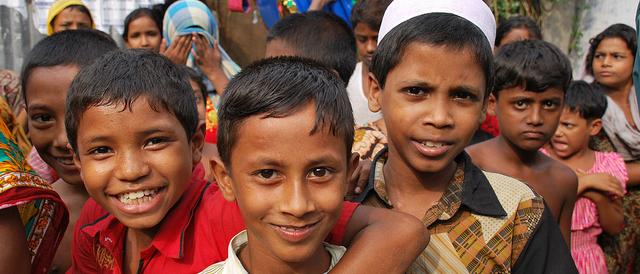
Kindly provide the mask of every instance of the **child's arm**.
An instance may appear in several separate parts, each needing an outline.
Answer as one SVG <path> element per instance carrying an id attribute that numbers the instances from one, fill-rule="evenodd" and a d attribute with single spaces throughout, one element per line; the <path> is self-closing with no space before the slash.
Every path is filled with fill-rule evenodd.
<path id="1" fill-rule="evenodd" d="M 348 249 L 338 264 L 333 268 L 332 273 L 404 273 L 426 246 L 429 239 L 429 234 L 424 224 L 414 217 L 406 214 L 385 209 L 370 207 L 361 205 L 356 210 L 347 225 L 344 241 Z"/>
<path id="2" fill-rule="evenodd" d="M 222 57 L 217 40 L 211 48 L 207 39 L 198 35 L 194 35 L 193 40 L 197 49 L 192 52 L 197 65 L 211 82 L 214 86 L 218 94 L 222 94 L 229 81 L 222 68 Z"/>
<path id="3" fill-rule="evenodd" d="M 27 239 L 25 235 L 25 231 L 18 211 L 16 207 L 11 207 L 0 210 L 0 245 L 2 248 L 0 252 L 0 273 L 29 273 L 31 264 L 27 244 Z"/>
<path id="4" fill-rule="evenodd" d="M 571 247 L 571 226 L 573 210 L 577 199 L 577 192 L 579 181 L 575 173 L 569 169 L 564 167 L 555 174 L 558 183 L 558 191 L 563 191 L 563 201 L 560 213 L 558 217 L 560 230 L 567 246 Z"/>
<path id="5" fill-rule="evenodd" d="M 586 172 L 578 170 L 576 173 L 578 176 L 578 189 L 577 194 L 581 196 L 583 192 L 590 190 L 594 190 L 603 192 L 611 194 L 618 197 L 622 197 L 624 194 L 624 189 L 618 179 L 614 176 L 608 173 L 603 173 L 587 174 Z"/>
<path id="6" fill-rule="evenodd" d="M 596 204 L 598 212 L 598 217 L 600 224 L 604 231 L 611 235 L 616 235 L 620 233 L 624 226 L 624 217 L 623 213 L 622 202 L 620 198 L 611 198 L 601 192 L 591 190 L 583 193 L 583 196 L 591 200 Z"/>
<path id="7" fill-rule="evenodd" d="M 628 179 L 627 184 L 633 186 L 640 185 L 640 161 L 635 161 L 633 162 L 627 162 L 626 165 L 628 175 Z"/>

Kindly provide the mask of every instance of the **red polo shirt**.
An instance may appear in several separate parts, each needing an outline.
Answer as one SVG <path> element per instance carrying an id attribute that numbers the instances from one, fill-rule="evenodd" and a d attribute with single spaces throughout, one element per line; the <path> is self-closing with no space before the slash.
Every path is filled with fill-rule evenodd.
<path id="1" fill-rule="evenodd" d="M 228 244 L 233 236 L 246 228 L 237 204 L 225 200 L 215 183 L 208 183 L 203 180 L 203 169 L 199 165 L 194 172 L 191 184 L 175 208 L 168 213 L 149 247 L 141 253 L 139 273 L 197 273 L 212 264 L 226 259 Z M 124 244 L 126 237 L 126 227 L 90 198 L 85 205 L 75 227 L 72 254 L 72 268 L 66 273 L 121 273 L 124 259 Z M 334 229 L 330 234 L 328 241 L 341 245 L 347 224 L 358 204 L 345 202 L 339 219 Z"/>

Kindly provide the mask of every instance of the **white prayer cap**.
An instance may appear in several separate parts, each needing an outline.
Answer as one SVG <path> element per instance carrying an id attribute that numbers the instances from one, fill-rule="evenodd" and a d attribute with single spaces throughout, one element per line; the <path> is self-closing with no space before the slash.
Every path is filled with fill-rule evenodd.
<path id="1" fill-rule="evenodd" d="M 410 19 L 424 14 L 433 13 L 450 13 L 462 17 L 476 25 L 485 35 L 493 49 L 496 33 L 496 24 L 494 16 L 490 8 L 481 0 L 394 0 L 386 10 L 382 20 L 378 36 L 378 46 L 383 38 L 394 28 L 400 24 Z"/>

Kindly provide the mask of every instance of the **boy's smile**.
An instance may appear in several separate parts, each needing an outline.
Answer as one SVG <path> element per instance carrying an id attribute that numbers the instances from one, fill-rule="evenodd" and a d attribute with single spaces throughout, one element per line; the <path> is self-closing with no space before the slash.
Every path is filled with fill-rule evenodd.
<path id="1" fill-rule="evenodd" d="M 556 130 L 561 113 L 564 99 L 564 92 L 558 88 L 550 88 L 542 92 L 525 91 L 522 87 L 518 86 L 500 91 L 497 101 L 496 113 L 500 126 L 502 136 L 509 141 L 521 149 L 528 151 L 536 151 L 549 141 Z"/>
<path id="2" fill-rule="evenodd" d="M 27 81 L 26 99 L 28 118 L 28 124 L 30 140 L 43 160 L 56 171 L 59 176 L 67 183 L 77 185 L 83 184 L 78 169 L 73 163 L 73 156 L 71 151 L 68 147 L 68 140 L 66 134 L 64 122 L 66 96 L 70 85 L 78 70 L 77 66 L 56 66 L 52 67 L 38 67 L 33 70 Z"/>
<path id="3" fill-rule="evenodd" d="M 285 117 L 266 117 L 262 114 L 249 117 L 237 129 L 237 140 L 233 146 L 230 159 L 230 165 L 226 170 L 220 166 L 215 167 L 217 177 L 222 191 L 229 200 L 236 199 L 248 229 L 249 245 L 248 252 L 255 256 L 261 256 L 282 262 L 308 264 L 310 259 L 326 258 L 322 242 L 337 220 L 346 190 L 346 182 L 354 166 L 347 161 L 348 150 L 343 138 L 332 135 L 329 130 L 320 125 L 315 132 L 310 133 L 314 127 L 316 117 L 314 104 L 310 103 Z"/>
<path id="4" fill-rule="evenodd" d="M 413 170 L 423 173 L 440 172 L 450 165 L 455 157 L 463 150 L 484 117 L 484 105 L 485 83 L 484 72 L 471 53 L 467 49 L 458 50 L 415 42 L 407 46 L 400 62 L 388 74 L 385 88 L 381 90 L 376 80 L 372 81 L 370 104 L 375 109 L 381 109 L 389 134 L 389 159 L 403 159 Z"/>
<path id="5" fill-rule="evenodd" d="M 142 97 L 132 102 L 130 107 L 126 107 L 121 103 L 89 107 L 83 114 L 78 126 L 78 149 L 75 160 L 80 167 L 85 186 L 92 197 L 126 226 L 135 229 L 149 229 L 159 224 L 188 187 L 193 167 L 200 159 L 200 144 L 202 136 L 200 132 L 195 133 L 191 141 L 187 139 L 186 131 L 174 115 L 160 107 L 158 111 L 152 109 L 146 98 Z"/>

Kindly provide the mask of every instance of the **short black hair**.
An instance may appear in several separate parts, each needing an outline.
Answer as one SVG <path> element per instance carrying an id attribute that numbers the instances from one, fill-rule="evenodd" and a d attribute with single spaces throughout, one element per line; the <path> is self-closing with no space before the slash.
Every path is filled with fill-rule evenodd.
<path id="1" fill-rule="evenodd" d="M 590 84 L 581 80 L 579 81 L 572 81 L 566 93 L 565 98 L 564 106 L 573 112 L 577 112 L 583 118 L 587 120 L 601 119 L 605 112 L 607 107 L 607 100 L 601 88 L 596 84 Z"/>
<path id="2" fill-rule="evenodd" d="M 353 6 L 350 18 L 353 27 L 360 23 L 363 23 L 373 30 L 378 31 L 380 27 L 382 19 L 386 9 L 393 0 L 361 0 Z"/>
<path id="3" fill-rule="evenodd" d="M 384 88 L 388 73 L 399 64 L 408 46 L 412 43 L 422 43 L 434 46 L 441 46 L 458 51 L 469 50 L 483 71 L 486 83 L 485 97 L 489 95 L 493 82 L 493 59 L 491 45 L 482 31 L 475 25 L 469 21 L 457 15 L 446 13 L 430 13 L 418 16 L 401 23 L 390 31 L 380 42 L 372 60 L 370 70 L 376 78 L 381 88 Z"/>
<path id="4" fill-rule="evenodd" d="M 122 36 L 125 42 L 128 40 L 129 26 L 131 22 L 139 18 L 144 17 L 149 17 L 156 25 L 158 29 L 161 37 L 162 35 L 163 26 L 162 21 L 162 14 L 160 14 L 158 9 L 143 8 L 139 8 L 134 10 L 128 14 L 124 21 L 124 30 Z"/>
<path id="5" fill-rule="evenodd" d="M 355 39 L 352 31 L 346 23 L 337 16 L 320 11 L 313 11 L 313 12 L 293 14 L 284 18 L 279 21 L 272 27 L 267 36 L 267 43 L 275 40 L 279 40 L 285 42 L 290 47 L 296 50 L 300 56 L 316 60 L 335 70 L 343 81 L 346 86 L 355 68 L 357 61 L 357 57 Z"/>
<path id="6" fill-rule="evenodd" d="M 217 145 L 222 160 L 230 169 L 231 152 L 238 136 L 238 128 L 246 118 L 258 115 L 266 117 L 285 117 L 294 113 L 309 103 L 315 104 L 316 116 L 314 129 L 309 133 L 312 134 L 318 130 L 327 129 L 334 135 L 344 139 L 346 149 L 345 154 L 350 155 L 354 136 L 354 121 L 351 105 L 343 83 L 327 67 L 316 61 L 299 57 L 284 56 L 260 60 L 244 69 L 230 81 L 225 91 L 222 95 L 221 106 L 218 112 L 219 118 Z"/>
<path id="7" fill-rule="evenodd" d="M 50 36 L 46 37 L 35 45 L 27 55 L 23 64 L 21 75 L 21 81 L 24 99 L 27 104 L 26 97 L 28 79 L 31 73 L 35 68 L 42 67 L 64 66 L 71 65 L 76 66 L 80 69 L 90 64 L 98 58 L 103 55 L 118 48 L 116 43 L 110 36 L 103 32 L 97 30 L 87 29 L 81 29 L 77 30 L 68 30 L 56 33 Z"/>
<path id="8" fill-rule="evenodd" d="M 626 42 L 628 48 L 632 53 L 631 57 L 635 59 L 637 48 L 637 38 L 636 31 L 631 27 L 625 24 L 613 24 L 600 33 L 589 41 L 590 45 L 586 60 L 585 66 L 586 70 L 589 75 L 593 75 L 593 61 L 597 48 L 601 42 L 603 40 L 607 38 L 619 38 Z"/>
<path id="9" fill-rule="evenodd" d="M 203 103 L 206 107 L 207 90 L 206 86 L 204 83 L 204 79 L 201 74 L 196 71 L 196 70 L 185 65 L 181 67 L 183 67 L 189 77 L 190 80 L 195 82 L 198 86 L 201 92 L 202 98 L 204 99 Z"/>
<path id="10" fill-rule="evenodd" d="M 495 46 L 499 48 L 501 41 L 511 30 L 516 29 L 523 28 L 527 29 L 529 33 L 534 37 L 531 38 L 538 40 L 542 40 L 542 35 L 541 30 L 539 26 L 532 18 L 527 16 L 517 15 L 518 16 L 513 16 L 501 22 L 498 26 L 496 32 Z"/>
<path id="11" fill-rule="evenodd" d="M 557 47 L 550 43 L 542 40 L 524 40 L 505 45 L 499 49 L 495 57 L 495 67 L 496 73 L 493 93 L 497 98 L 501 90 L 521 86 L 525 91 L 542 92 L 550 88 L 559 88 L 565 93 L 572 79 L 572 70 L 570 60 Z"/>
<path id="12" fill-rule="evenodd" d="M 77 129 L 83 114 L 89 107 L 124 104 L 123 109 L 130 109 L 134 101 L 142 97 L 147 99 L 152 109 L 156 111 L 167 111 L 173 114 L 182 125 L 189 140 L 195 132 L 198 122 L 196 103 L 186 72 L 166 58 L 156 53 L 142 49 L 115 50 L 105 55 L 92 64 L 82 69 L 74 79 L 70 87 L 66 103 L 65 124 L 69 142 L 73 149 L 77 152 Z"/>

